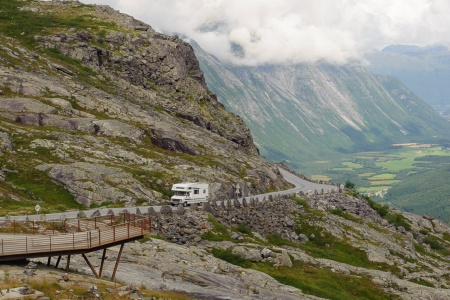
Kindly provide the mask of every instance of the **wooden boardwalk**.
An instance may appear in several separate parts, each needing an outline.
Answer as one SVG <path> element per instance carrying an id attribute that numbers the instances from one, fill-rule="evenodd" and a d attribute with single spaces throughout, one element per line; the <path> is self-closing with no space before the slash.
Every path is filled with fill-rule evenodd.
<path id="1" fill-rule="evenodd" d="M 62 256 L 68 255 L 68 263 L 66 269 L 69 270 L 70 256 L 76 254 L 81 254 L 93 271 L 94 275 L 98 276 L 84 254 L 103 249 L 103 258 L 107 248 L 117 245 L 121 245 L 116 267 L 113 274 L 113 279 L 123 247 L 125 243 L 139 239 L 151 231 L 151 221 L 149 217 L 130 215 L 124 217 L 119 224 L 112 225 L 118 221 L 112 216 L 78 220 L 68 220 L 56 225 L 59 231 L 55 231 L 55 224 L 45 229 L 44 233 L 36 234 L 26 233 L 26 231 L 37 233 L 45 226 L 30 222 L 25 226 L 21 223 L 11 222 L 0 227 L 14 232 L 9 234 L 0 233 L 0 262 L 11 261 L 39 257 L 48 257 L 50 262 L 51 257 L 58 256 L 57 266 Z M 69 233 L 70 229 L 75 232 Z M 29 230 L 19 230 L 24 228 Z"/>

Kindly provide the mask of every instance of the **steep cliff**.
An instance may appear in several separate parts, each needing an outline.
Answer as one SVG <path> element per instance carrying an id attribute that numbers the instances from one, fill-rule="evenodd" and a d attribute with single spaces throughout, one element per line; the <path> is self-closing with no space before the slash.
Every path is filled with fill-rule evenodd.
<path id="1" fill-rule="evenodd" d="M 238 181 L 246 194 L 283 187 L 284 183 L 277 169 L 259 156 L 249 130 L 239 117 L 226 111 L 224 107 L 207 88 L 202 71 L 190 45 L 177 38 L 156 33 L 150 26 L 105 6 L 85 5 L 76 1 L 33 1 L 1 0 L 0 23 L 0 161 L 1 169 L 0 198 L 2 208 L 29 209 L 39 202 L 47 209 L 56 209 L 112 203 L 130 204 L 160 201 L 170 189 L 172 183 L 182 181 L 206 181 L 211 183 L 213 197 L 234 193 L 234 187 Z"/>

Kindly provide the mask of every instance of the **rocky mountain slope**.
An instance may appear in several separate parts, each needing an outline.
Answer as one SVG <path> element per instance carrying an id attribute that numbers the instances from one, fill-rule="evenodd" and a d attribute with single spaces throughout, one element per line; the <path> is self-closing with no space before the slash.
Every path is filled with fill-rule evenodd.
<path id="1" fill-rule="evenodd" d="M 116 203 L 125 204 L 155 203 L 163 200 L 173 183 L 184 181 L 206 181 L 211 183 L 212 195 L 218 197 L 234 193 L 234 188 L 238 182 L 245 194 L 280 188 L 285 184 L 276 167 L 259 157 L 249 130 L 239 117 L 226 111 L 224 107 L 208 89 L 191 46 L 177 38 L 156 33 L 150 26 L 105 6 L 89 6 L 76 1 L 35 1 L 1 0 L 0 29 L 0 175 L 0 205 L 7 211 L 28 212 L 39 202 L 45 211 Z"/>
<path id="2" fill-rule="evenodd" d="M 448 138 L 447 133 L 450 129 L 450 124 L 443 119 L 431 108 L 398 81 L 392 78 L 376 76 L 363 67 L 358 65 L 336 66 L 327 64 L 307 65 L 270 65 L 254 67 L 244 67 L 229 65 L 218 60 L 201 49 L 196 43 L 192 42 L 209 86 L 230 110 L 240 114 L 251 129 L 262 155 L 271 160 L 287 160 L 289 165 L 300 170 L 309 162 L 336 158 L 339 154 L 384 149 L 393 143 L 408 141 L 424 141 L 436 143 Z"/>
<path id="3" fill-rule="evenodd" d="M 157 213 L 149 208 L 153 222 L 152 235 L 125 246 L 116 278 L 123 283 L 156 291 L 176 291 L 185 293 L 187 299 L 420 299 L 448 299 L 450 295 L 450 262 L 448 258 L 450 243 L 450 228 L 443 222 L 389 209 L 352 195 L 352 190 L 342 194 L 300 195 L 293 197 L 274 197 L 267 200 L 248 198 L 244 205 L 235 205 L 230 201 L 186 208 L 181 206 L 173 211 L 169 206 Z M 119 247 L 108 249 L 103 275 L 108 277 L 112 274 Z M 91 271 L 82 258 L 75 256 L 71 260 L 71 270 L 90 275 Z M 101 251 L 89 254 L 89 261 L 98 269 L 102 255 Z M 66 262 L 63 256 L 60 265 L 63 269 Z M 38 260 L 45 264 L 47 259 Z"/>

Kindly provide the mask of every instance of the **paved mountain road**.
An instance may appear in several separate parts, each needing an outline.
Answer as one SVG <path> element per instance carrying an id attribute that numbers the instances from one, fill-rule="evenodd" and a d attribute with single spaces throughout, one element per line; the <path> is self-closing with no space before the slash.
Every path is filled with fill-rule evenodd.
<path id="1" fill-rule="evenodd" d="M 261 199 L 270 195 L 274 196 L 279 195 L 293 194 L 301 191 L 305 192 L 318 190 L 319 191 L 323 189 L 324 191 L 336 189 L 337 191 L 337 186 L 314 183 L 307 181 L 285 170 L 280 168 L 280 171 L 285 180 L 294 185 L 294 188 L 287 190 L 249 196 L 255 198 L 257 197 Z M 36 214 L 37 215 L 19 216 L 10 216 L 10 220 L 23 221 L 27 219 L 33 221 L 43 220 L 52 221 L 61 220 L 67 218 L 76 218 L 79 211 L 69 211 L 62 213 L 54 213 L 42 215 Z M 137 206 L 139 207 L 116 208 L 111 208 L 115 215 L 126 209 L 130 212 L 135 212 L 137 208 L 139 208 L 141 212 L 147 212 L 150 206 Z M 100 211 L 101 215 L 106 215 L 110 208 L 97 208 L 93 209 L 83 210 L 88 217 L 98 210 Z M 152 206 L 157 212 L 160 210 L 161 206 Z M 0 222 L 5 221 L 5 216 L 0 217 Z M 242 202 L 242 197 L 238 199 Z"/>

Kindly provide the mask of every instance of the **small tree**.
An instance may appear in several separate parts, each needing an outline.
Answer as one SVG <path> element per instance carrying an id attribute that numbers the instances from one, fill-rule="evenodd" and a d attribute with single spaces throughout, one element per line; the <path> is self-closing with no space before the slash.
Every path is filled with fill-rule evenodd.
<path id="1" fill-rule="evenodd" d="M 345 188 L 351 190 L 355 190 L 355 184 L 348 180 L 345 182 Z"/>

